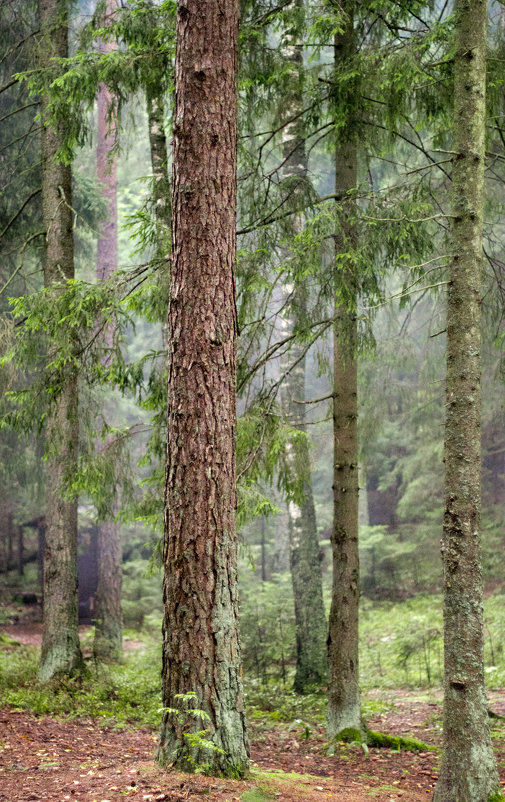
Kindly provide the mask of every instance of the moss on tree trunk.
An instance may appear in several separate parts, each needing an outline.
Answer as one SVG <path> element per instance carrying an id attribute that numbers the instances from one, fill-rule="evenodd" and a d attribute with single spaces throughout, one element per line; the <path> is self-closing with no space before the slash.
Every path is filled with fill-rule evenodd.
<path id="1" fill-rule="evenodd" d="M 77 500 L 69 500 L 61 493 L 64 475 L 71 475 L 78 456 L 78 401 L 76 368 L 71 365 L 66 368 L 65 375 L 60 376 L 61 390 L 48 415 L 46 430 L 49 454 L 47 462 L 46 483 L 47 499 L 44 562 L 44 610 L 42 644 L 39 668 L 39 680 L 46 682 L 59 675 L 73 673 L 81 668 L 82 662 L 78 632 L 77 553 Z M 42 197 L 46 247 L 44 272 L 45 286 L 57 293 L 64 289 L 64 282 L 74 277 L 73 220 L 71 186 L 71 168 L 55 162 L 55 155 L 61 143 L 63 132 L 44 125 L 42 129 Z M 49 65 L 51 58 L 68 56 L 67 11 L 67 0 L 40 0 L 41 54 L 41 66 Z M 47 101 L 43 95 L 41 105 L 41 113 L 43 118 Z"/>
<path id="2" fill-rule="evenodd" d="M 359 568 L 358 541 L 358 451 L 357 428 L 357 325 L 356 321 L 357 283 L 352 260 L 343 259 L 342 255 L 354 248 L 356 236 L 352 220 L 354 201 L 348 194 L 357 188 L 357 146 L 354 133 L 354 124 L 351 116 L 346 128 L 340 130 L 335 156 L 336 193 L 340 209 L 339 230 L 335 238 L 335 251 L 339 258 L 339 269 L 335 274 L 335 292 L 337 303 L 335 310 L 333 400 L 334 461 L 333 483 L 334 515 L 332 536 L 333 578 L 328 640 L 329 679 L 328 684 L 328 734 L 331 738 L 344 729 L 362 730 L 360 702 L 358 648 Z M 353 2 L 346 2 L 344 6 L 346 17 L 343 31 L 335 37 L 335 68 L 343 71 L 354 52 Z M 352 89 L 346 107 L 353 109 Z"/>
<path id="3" fill-rule="evenodd" d="M 496 764 L 491 742 L 485 694 L 483 650 L 482 578 L 480 556 L 481 459 L 480 426 L 480 351 L 482 236 L 484 188 L 487 3 L 482 0 L 457 0 L 456 5 L 456 39 L 454 73 L 454 152 L 452 179 L 452 247 L 447 304 L 447 360 L 445 448 L 445 512 L 442 549 L 444 572 L 444 747 L 441 771 L 434 795 L 435 802 L 486 802 L 500 788 Z"/>

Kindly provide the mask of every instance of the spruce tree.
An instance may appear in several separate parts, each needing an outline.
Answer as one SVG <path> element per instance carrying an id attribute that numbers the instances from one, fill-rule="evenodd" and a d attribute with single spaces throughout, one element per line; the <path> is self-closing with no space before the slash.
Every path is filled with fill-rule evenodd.
<path id="1" fill-rule="evenodd" d="M 480 401 L 481 293 L 486 104 L 487 0 L 457 0 L 454 64 L 454 110 L 451 231 L 452 249 L 447 300 L 447 350 L 445 452 L 445 507 L 442 549 L 444 573 L 444 747 L 441 771 L 434 795 L 435 802 L 485 802 L 502 797 L 496 763 L 491 742 L 485 693 L 483 647 L 482 573 L 480 553 L 481 467 Z"/>
<path id="2" fill-rule="evenodd" d="M 352 255 L 356 248 L 355 214 L 353 193 L 357 187 L 357 153 L 356 124 L 353 118 L 355 81 L 345 84 L 346 100 L 342 105 L 348 112 L 347 119 L 337 127 L 335 157 L 335 192 L 339 210 L 335 240 L 335 266 L 334 287 L 336 302 L 333 335 L 333 434 L 334 438 L 333 481 L 334 519 L 331 539 L 333 563 L 332 596 L 328 638 L 328 734 L 331 739 L 344 730 L 361 731 L 358 649 L 359 586 L 358 517 L 357 360 L 357 308 L 359 279 L 356 275 Z M 343 5 L 342 31 L 335 35 L 334 50 L 336 76 L 347 69 L 355 51 L 354 2 L 350 0 Z"/>
<path id="3" fill-rule="evenodd" d="M 324 683 L 326 676 L 326 621 L 322 590 L 322 578 L 316 517 L 310 474 L 310 457 L 308 441 L 302 438 L 297 448 L 288 443 L 286 457 L 288 469 L 295 474 L 298 460 L 307 470 L 302 499 L 288 501 L 289 551 L 296 625 L 296 665 L 294 689 L 297 693 L 303 693 L 312 685 Z M 292 218 L 292 235 L 300 234 L 304 225 L 304 214 L 296 211 L 296 206 L 302 206 L 308 177 L 308 159 L 305 146 L 303 108 L 303 48 L 300 41 L 303 4 L 298 0 L 288 6 L 293 14 L 282 48 L 282 54 L 289 67 L 285 106 L 288 118 L 292 120 L 283 130 L 283 164 L 280 177 L 284 185 L 287 203 L 295 208 Z M 292 427 L 305 433 L 305 396 L 306 344 L 296 341 L 281 357 L 281 403 L 283 412 Z M 308 288 L 306 281 L 288 279 L 284 288 L 284 313 L 282 321 L 282 337 L 293 337 L 305 324 Z M 290 256 L 289 249 L 283 248 L 283 255 L 289 262 Z"/>
<path id="4" fill-rule="evenodd" d="M 64 496 L 62 488 L 64 474 L 71 474 L 77 465 L 78 451 L 78 405 L 77 372 L 75 364 L 71 360 L 60 379 L 59 391 L 47 417 L 46 432 L 48 454 L 46 476 L 46 491 L 47 495 L 44 564 L 44 606 L 42 644 L 39 668 L 39 680 L 46 682 L 59 675 L 72 673 L 80 669 L 82 664 L 78 630 L 77 551 L 77 499 Z M 74 277 L 72 186 L 71 167 L 56 161 L 55 157 L 64 136 L 64 130 L 45 125 L 42 130 L 42 195 L 45 242 L 44 278 L 45 286 L 56 294 L 63 292 L 67 281 Z M 67 1 L 63 0 L 40 0 L 39 11 L 41 32 L 40 53 L 41 68 L 49 67 L 53 58 L 68 56 Z M 49 360 L 55 355 L 55 345 L 48 342 Z M 48 98 L 43 95 L 41 109 L 43 120 Z"/>

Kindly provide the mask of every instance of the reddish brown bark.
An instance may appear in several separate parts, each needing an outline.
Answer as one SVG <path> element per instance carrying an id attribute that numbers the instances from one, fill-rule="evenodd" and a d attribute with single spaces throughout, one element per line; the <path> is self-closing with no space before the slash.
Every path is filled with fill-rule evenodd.
<path id="1" fill-rule="evenodd" d="M 195 706 L 204 710 L 210 719 L 202 722 L 191 715 L 164 713 L 159 750 L 159 761 L 188 770 L 203 764 L 211 772 L 238 775 L 248 767 L 248 746 L 245 728 L 238 634 L 238 606 L 236 552 L 235 421 L 235 352 L 236 322 L 234 273 L 236 253 L 236 93 L 238 0 L 184 0 L 178 4 L 175 85 L 172 226 L 172 265 L 170 282 L 167 470 L 165 496 L 163 702 L 166 707 L 182 709 L 186 706 L 177 694 L 196 693 Z M 192 744 L 184 734 L 204 729 L 220 752 Z"/>
<path id="2" fill-rule="evenodd" d="M 113 520 L 113 510 L 109 520 L 98 523 L 97 549 L 98 553 L 98 583 L 96 601 L 94 652 L 97 657 L 116 658 L 120 656 L 122 649 L 122 623 L 121 600 L 122 570 L 122 550 L 119 524 Z M 113 97 L 105 85 L 101 85 L 97 97 L 97 177 L 101 185 L 101 193 L 106 202 L 107 209 L 104 224 L 97 242 L 97 258 L 96 271 L 98 280 L 106 280 L 116 271 L 118 264 L 117 193 L 117 156 L 112 152 L 116 137 L 115 125 L 108 122 L 108 112 L 113 102 Z M 105 331 L 106 347 L 112 347 L 114 329 L 110 326 Z M 106 8 L 106 20 L 110 19 L 116 7 L 114 0 L 108 0 Z M 102 42 L 100 48 L 101 52 L 109 52 L 115 49 L 115 42 Z"/>

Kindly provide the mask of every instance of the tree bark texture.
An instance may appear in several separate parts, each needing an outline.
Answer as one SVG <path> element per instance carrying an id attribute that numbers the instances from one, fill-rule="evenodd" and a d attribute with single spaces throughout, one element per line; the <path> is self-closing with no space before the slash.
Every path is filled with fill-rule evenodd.
<path id="1" fill-rule="evenodd" d="M 480 360 L 482 237 L 484 189 L 487 3 L 483 0 L 457 0 L 456 5 L 456 39 L 454 73 L 454 115 L 452 193 L 452 251 L 447 302 L 447 352 L 445 454 L 445 508 L 442 550 L 444 573 L 444 747 L 441 772 L 434 796 L 435 802 L 487 802 L 491 798 L 497 799 L 500 785 L 490 737 L 484 682 L 482 580 L 480 553 L 480 509 L 481 505 Z"/>
<path id="2" fill-rule="evenodd" d="M 61 392 L 48 415 L 46 431 L 49 445 L 46 479 L 47 504 L 44 561 L 44 609 L 42 643 L 39 670 L 39 681 L 46 682 L 59 675 L 72 673 L 80 668 L 82 663 L 78 632 L 77 551 L 77 501 L 64 498 L 61 490 L 63 477 L 76 464 L 78 453 L 78 408 L 77 377 L 75 368 L 69 366 Z M 45 259 L 44 274 L 45 286 L 57 292 L 64 290 L 66 281 L 74 276 L 73 223 L 71 184 L 71 168 L 55 162 L 55 154 L 61 142 L 61 132 L 45 125 L 42 129 L 42 197 L 45 237 Z M 40 0 L 39 9 L 42 38 L 40 46 L 41 67 L 48 66 L 52 57 L 66 57 L 68 53 L 67 10 L 66 0 Z M 41 103 L 42 118 L 47 102 L 43 95 Z"/>
<path id="3" fill-rule="evenodd" d="M 170 251 L 171 212 L 170 199 L 170 184 L 168 172 L 168 158 L 167 143 L 164 124 L 164 107 L 162 95 L 152 87 L 147 87 L 146 92 L 151 163 L 153 175 L 153 184 L 152 189 L 156 223 L 156 243 L 154 257 L 157 261 L 161 262 L 160 279 L 163 292 L 163 297 L 168 296 L 169 272 L 163 270 L 163 261 L 168 258 Z M 162 340 L 164 348 L 167 348 L 168 332 L 166 321 L 162 327 Z"/>
<path id="4" fill-rule="evenodd" d="M 170 249 L 170 185 L 168 173 L 168 158 L 167 143 L 164 125 L 164 109 L 163 100 L 159 93 L 149 87 L 146 92 L 151 163 L 153 175 L 153 198 L 156 216 L 159 226 L 158 236 L 160 244 L 159 250 L 162 255 L 168 253 Z"/>
<path id="5" fill-rule="evenodd" d="M 163 694 L 164 707 L 181 710 L 179 714 L 164 711 L 158 756 L 161 763 L 190 771 L 200 765 L 213 774 L 243 775 L 249 763 L 240 662 L 238 627 L 235 449 L 235 341 L 237 329 L 235 304 L 236 212 L 236 97 L 238 10 L 237 0 L 184 0 L 178 4 L 175 86 L 172 216 L 172 264 L 170 277 L 167 466 L 165 496 Z M 207 712 L 209 719 L 203 722 L 186 711 L 186 703 L 177 694 L 195 693 L 194 706 Z M 209 738 L 220 751 L 205 749 L 186 735 L 207 728 Z"/>
<path id="6" fill-rule="evenodd" d="M 93 650 L 96 657 L 110 659 L 118 659 L 122 652 L 122 622 L 121 599 L 122 573 L 122 551 L 120 527 L 111 514 L 109 520 L 101 521 L 97 528 L 97 547 L 98 581 L 96 600 L 95 631 Z M 115 142 L 116 135 L 114 126 L 108 127 L 107 116 L 113 98 L 105 85 L 100 85 L 97 98 L 97 177 L 101 187 L 101 193 L 107 205 L 104 225 L 97 242 L 97 257 L 96 272 L 98 281 L 108 279 L 117 269 L 118 261 L 117 210 L 117 159 L 115 154 L 109 156 Z M 112 347 L 114 330 L 109 326 L 104 333 L 107 347 Z M 115 42 L 101 42 L 100 47 L 101 52 L 109 52 L 115 49 Z M 105 10 L 109 20 L 116 8 L 115 3 L 109 0 Z"/>
<path id="7" fill-rule="evenodd" d="M 353 265 L 345 260 L 339 260 L 336 267 L 335 288 L 337 304 L 335 309 L 333 403 L 334 461 L 333 485 L 334 515 L 332 535 L 333 580 L 328 639 L 329 678 L 328 683 L 328 735 L 331 739 L 344 730 L 362 731 L 360 703 L 358 645 L 359 589 L 358 515 L 357 364 L 357 325 L 356 321 L 357 283 Z M 356 231 L 351 219 L 354 201 L 345 195 L 357 187 L 357 145 L 354 136 L 351 132 L 349 139 L 336 143 L 336 192 L 341 208 L 338 233 L 335 239 L 335 254 L 345 253 L 356 246 Z M 347 19 L 344 31 L 335 37 L 335 70 L 343 69 L 354 51 L 353 2 L 346 2 L 345 7 Z M 353 124 L 352 118 L 348 124 L 352 133 Z"/>
<path id="8" fill-rule="evenodd" d="M 325 682 L 327 673 L 326 638 L 327 627 L 322 590 L 322 572 L 311 478 L 309 473 L 304 483 L 304 499 L 300 505 L 292 499 L 288 505 L 289 552 L 294 601 L 296 632 L 296 667 L 294 683 L 294 692 L 303 693 L 311 686 Z M 286 115 L 294 121 L 287 124 L 283 132 L 283 166 L 281 174 L 288 203 L 296 203 L 297 195 L 303 200 L 303 190 L 306 185 L 308 166 L 301 110 L 303 106 L 302 85 L 303 49 L 299 41 L 299 32 L 296 26 L 286 33 L 286 43 L 281 53 L 291 68 L 288 87 L 285 96 Z M 305 433 L 305 405 L 296 402 L 305 400 L 306 349 L 303 343 L 295 343 L 281 359 L 281 374 L 284 378 L 281 388 L 281 403 L 283 414 L 294 428 Z M 282 323 L 282 335 L 287 338 L 303 325 L 306 315 L 306 301 L 307 289 L 304 284 L 288 282 L 284 289 L 285 312 Z M 303 440 L 295 455 L 291 446 L 287 456 L 293 471 L 297 470 L 297 460 L 305 468 L 311 463 L 308 442 Z M 293 227 L 295 235 L 301 233 L 304 226 L 304 215 L 300 213 L 294 215 Z M 286 250 L 284 256 L 289 262 L 290 254 Z M 301 5 L 297 0 L 292 6 Z"/>

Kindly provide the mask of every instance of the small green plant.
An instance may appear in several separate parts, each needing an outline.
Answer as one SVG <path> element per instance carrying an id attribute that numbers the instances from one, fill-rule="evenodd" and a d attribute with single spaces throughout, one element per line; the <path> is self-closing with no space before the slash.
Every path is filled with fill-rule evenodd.
<path id="1" fill-rule="evenodd" d="M 171 707 L 162 707 L 159 712 L 167 713 L 175 717 L 176 721 L 183 726 L 187 725 L 192 719 L 201 720 L 202 722 L 210 720 L 208 713 L 201 709 L 189 706 L 197 699 L 195 692 L 190 692 L 183 694 L 176 694 L 174 698 L 182 703 L 183 709 Z M 184 736 L 191 750 L 205 750 L 210 752 L 224 754 L 224 750 L 205 737 L 209 733 L 209 729 L 202 729 L 197 731 L 184 732 Z M 195 765 L 195 760 L 192 754 L 187 754 L 186 759 L 191 765 Z M 200 766 L 200 770 L 205 774 L 205 766 Z"/>
<path id="2" fill-rule="evenodd" d="M 289 726 L 287 729 L 287 733 L 295 730 L 300 733 L 301 737 L 307 740 L 309 739 L 311 732 L 311 725 L 301 719 L 295 719 Z"/>

